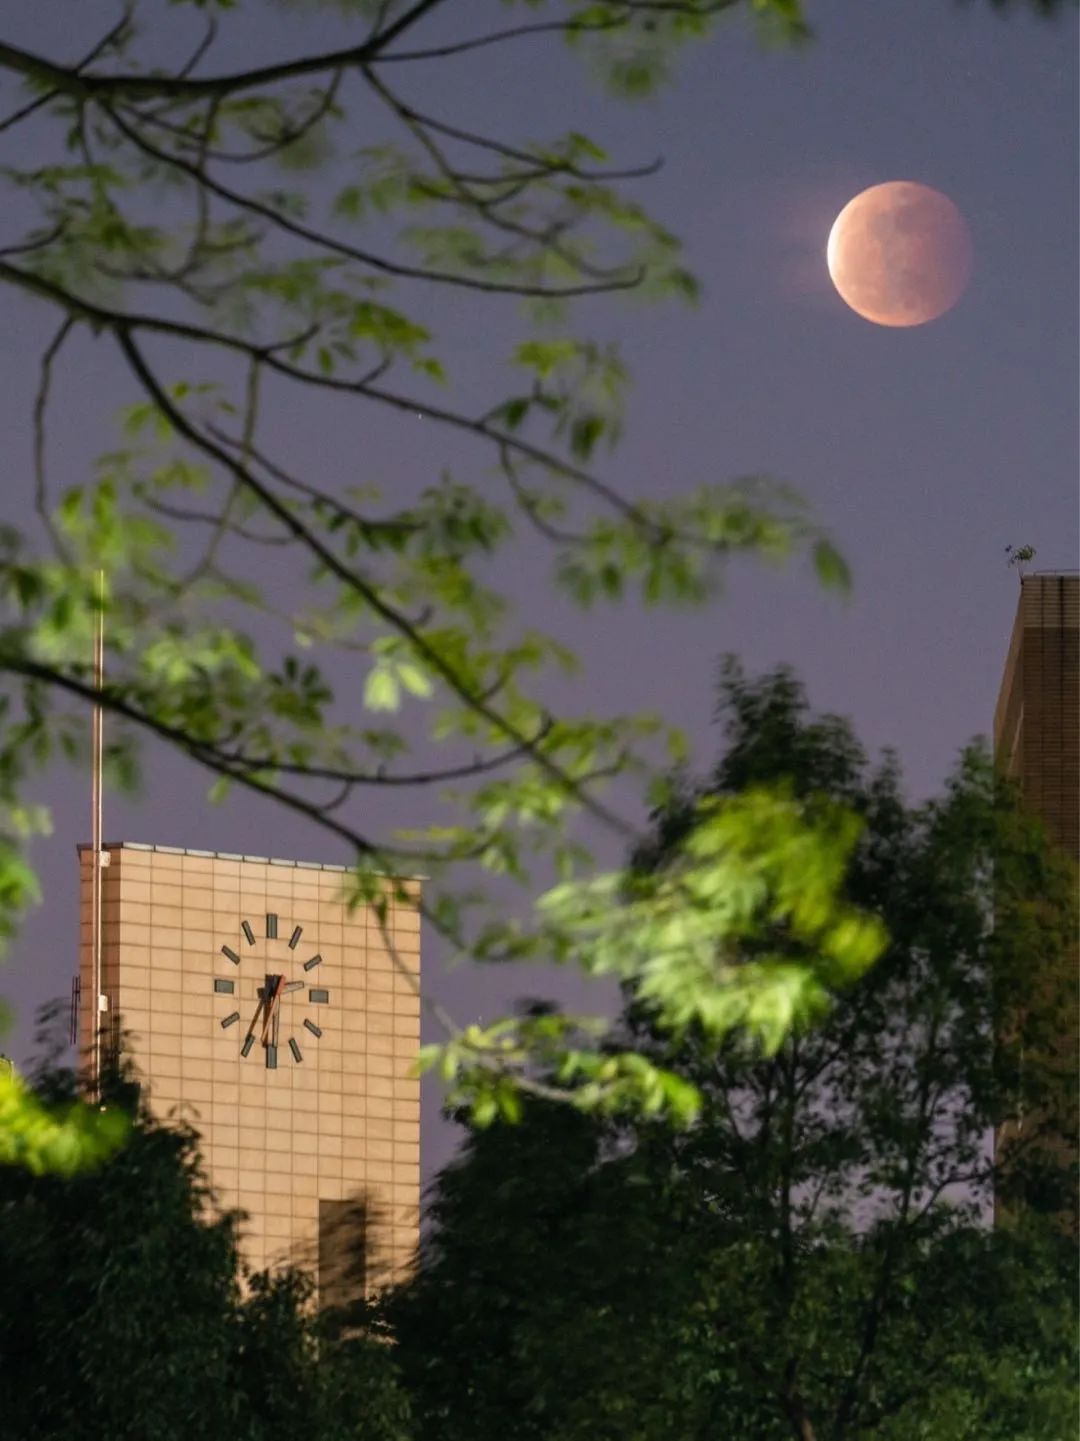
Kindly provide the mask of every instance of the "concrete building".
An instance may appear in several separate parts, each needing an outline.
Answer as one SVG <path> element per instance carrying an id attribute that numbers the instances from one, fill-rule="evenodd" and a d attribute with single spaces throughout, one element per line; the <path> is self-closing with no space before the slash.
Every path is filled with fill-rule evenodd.
<path id="1" fill-rule="evenodd" d="M 1080 575 L 1076 572 L 1041 572 L 1021 577 L 1019 599 L 994 718 L 994 751 L 997 764 L 1018 784 L 1026 806 L 1041 820 L 1050 838 L 1075 862 L 1080 863 Z M 1075 1073 L 1078 1049 L 1078 1018 L 1075 1000 L 1068 1013 L 1061 1016 L 1060 1044 L 1064 1061 Z M 1080 955 L 1075 945 L 1061 960 L 1072 980 L 1074 997 Z M 1011 1133 L 1005 1129 L 995 1138 L 998 1156 L 1006 1151 Z M 1075 1114 L 1061 1117 L 1067 1129 L 1075 1136 Z M 1076 1144 L 1067 1160 L 1076 1160 Z M 1033 988 L 1040 978 L 1032 976 Z"/>
<path id="2" fill-rule="evenodd" d="M 404 881 L 409 903 L 390 901 L 386 919 L 389 946 L 371 906 L 347 907 L 344 867 L 126 843 L 103 846 L 100 1001 L 94 996 L 93 850 L 79 846 L 81 920 L 78 1037 L 85 1055 L 101 1019 L 106 1046 L 116 1046 L 121 1027 L 155 1116 L 187 1118 L 200 1133 L 208 1174 L 224 1206 L 242 1208 L 250 1216 L 242 1231 L 243 1257 L 254 1269 L 297 1262 L 316 1274 L 321 1302 L 334 1303 L 402 1276 L 411 1264 L 419 1232 L 419 1081 L 408 1073 L 419 1045 L 419 881 Z"/>

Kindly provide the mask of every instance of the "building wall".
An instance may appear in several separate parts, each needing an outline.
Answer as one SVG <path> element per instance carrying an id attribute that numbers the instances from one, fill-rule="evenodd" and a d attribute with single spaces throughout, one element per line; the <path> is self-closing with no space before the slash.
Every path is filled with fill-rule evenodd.
<path id="1" fill-rule="evenodd" d="M 1080 858 L 1080 575 L 1039 575 L 1024 577 L 995 715 L 994 753 L 1009 774 L 1018 780 L 1026 802 L 1045 824 L 1051 836 L 1072 858 Z"/>
<path id="2" fill-rule="evenodd" d="M 994 759 L 1019 785 L 1026 807 L 1043 822 L 1049 836 L 1075 862 L 1080 862 L 1080 574 L 1047 574 L 1024 576 L 994 719 Z M 1080 1040 L 1075 992 L 1080 952 L 1075 945 L 1060 961 L 1073 987 L 1074 1003 L 1061 1020 L 1060 1059 L 1075 1074 Z M 996 1154 L 1003 1159 L 1018 1127 L 1002 1128 L 995 1139 Z M 1069 1134 L 1075 1134 L 1075 1115 L 1070 1112 L 1060 1118 Z M 1075 1143 L 1062 1158 L 1065 1165 L 1076 1161 Z M 1041 978 L 1032 975 L 1033 994 Z"/>
<path id="3" fill-rule="evenodd" d="M 124 844 L 107 846 L 103 882 L 102 976 L 110 1026 L 120 1023 L 155 1116 L 187 1118 L 201 1134 L 208 1173 L 223 1205 L 250 1213 L 241 1233 L 244 1259 L 254 1268 L 298 1263 L 318 1273 L 324 1299 L 342 1299 L 359 1285 L 356 1267 L 346 1263 L 341 1247 L 362 1231 L 366 1242 L 364 1285 L 370 1290 L 407 1272 L 417 1243 L 419 1203 L 419 1081 L 408 1074 L 419 1044 L 419 883 L 408 880 L 409 904 L 390 902 L 387 923 L 398 967 L 369 906 L 347 910 L 344 869 Z M 277 1067 L 268 1070 L 259 1027 L 247 1058 L 240 1053 L 268 973 L 304 983 L 282 999 Z M 80 847 L 81 918 L 79 1038 L 88 1047 L 96 1018 L 92 990 L 90 847 Z M 310 999 L 313 988 L 329 992 L 327 1004 Z M 277 939 L 269 937 L 268 915 L 277 916 Z M 298 1063 L 287 1044 L 291 1036 L 301 1051 Z M 303 1025 L 306 1018 L 322 1031 L 318 1037 Z M 237 965 L 221 951 L 225 945 L 240 959 Z M 303 964 L 318 954 L 322 960 L 306 971 Z M 214 986 L 231 981 L 232 994 Z"/>

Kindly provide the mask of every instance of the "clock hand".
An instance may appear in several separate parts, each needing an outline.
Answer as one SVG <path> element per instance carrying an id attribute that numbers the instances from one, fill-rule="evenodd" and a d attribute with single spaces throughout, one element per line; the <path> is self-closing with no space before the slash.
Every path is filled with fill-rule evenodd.
<path id="1" fill-rule="evenodd" d="M 306 983 L 301 980 L 293 980 L 295 981 L 286 982 L 282 988 L 283 991 L 289 992 L 303 989 Z"/>
<path id="2" fill-rule="evenodd" d="M 259 988 L 257 993 L 260 999 L 256 1011 L 253 1016 L 240 1053 L 246 1057 L 249 1052 L 254 1041 L 256 1026 L 265 1003 L 265 994 L 263 988 Z"/>
<path id="3" fill-rule="evenodd" d="M 264 998 L 264 1016 L 261 1040 L 264 1046 L 268 1043 L 268 1038 L 271 1026 L 275 1016 L 284 978 L 281 976 L 269 977 Z"/>

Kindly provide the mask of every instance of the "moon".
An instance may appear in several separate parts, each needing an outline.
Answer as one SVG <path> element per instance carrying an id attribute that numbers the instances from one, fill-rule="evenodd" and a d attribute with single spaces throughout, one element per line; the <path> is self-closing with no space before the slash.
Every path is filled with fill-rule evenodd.
<path id="1" fill-rule="evenodd" d="M 912 181 L 891 181 L 867 188 L 848 202 L 838 215 L 828 237 L 827 262 L 831 279 L 844 302 L 864 319 L 886 327 L 913 327 L 932 321 L 949 311 L 963 295 L 972 271 L 972 247 L 968 228 L 959 210 L 947 196 L 928 186 Z"/>

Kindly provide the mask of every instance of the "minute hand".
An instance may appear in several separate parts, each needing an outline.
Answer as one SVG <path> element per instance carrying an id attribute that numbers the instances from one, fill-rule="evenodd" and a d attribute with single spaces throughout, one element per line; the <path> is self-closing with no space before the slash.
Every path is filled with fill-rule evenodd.
<path id="1" fill-rule="evenodd" d="M 262 1044 L 267 1045 L 271 1025 L 275 1018 L 277 1006 L 283 987 L 283 978 L 278 977 L 272 988 L 268 987 L 264 1000 L 264 1014 L 262 1036 Z"/>

